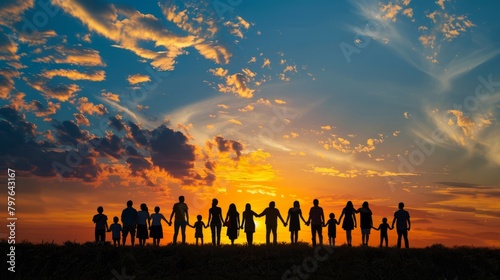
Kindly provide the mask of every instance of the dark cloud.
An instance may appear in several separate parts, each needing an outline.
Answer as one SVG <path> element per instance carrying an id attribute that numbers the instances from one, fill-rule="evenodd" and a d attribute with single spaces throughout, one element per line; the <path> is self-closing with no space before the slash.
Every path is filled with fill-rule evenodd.
<path id="1" fill-rule="evenodd" d="M 175 178 L 181 179 L 190 175 L 193 167 L 194 167 L 195 153 L 195 147 L 188 143 L 187 137 L 181 132 L 170 129 L 163 125 L 152 131 L 152 136 L 150 142 L 151 156 L 153 164 L 168 172 L 170 174 Z"/>
<path id="2" fill-rule="evenodd" d="M 77 145 L 79 141 L 84 140 L 85 140 L 85 133 L 82 132 L 79 127 L 75 122 L 71 121 L 64 121 L 61 123 L 57 123 L 53 125 L 57 130 L 57 137 L 59 140 L 61 144 L 71 144 L 75 146 Z"/>
<path id="3" fill-rule="evenodd" d="M 236 160 L 237 158 L 238 160 L 241 155 L 241 151 L 243 150 L 243 145 L 237 141 L 226 139 L 221 136 L 217 136 L 213 139 L 217 145 L 219 152 L 225 152 L 232 151 L 236 153 Z"/>
<path id="4" fill-rule="evenodd" d="M 118 131 L 121 131 L 125 129 L 125 124 L 121 119 L 121 117 L 115 116 L 111 116 L 113 117 L 109 117 L 109 125 L 114 128 Z"/>
<path id="5" fill-rule="evenodd" d="M 147 131 L 140 128 L 139 126 L 132 122 L 129 122 L 129 126 L 131 131 L 132 136 L 136 143 L 142 145 L 142 146 L 146 146 L 148 144 L 148 140 Z"/>
<path id="6" fill-rule="evenodd" d="M 92 139 L 92 142 L 97 143 L 99 144 L 95 145 L 94 150 L 98 152 L 101 156 L 105 157 L 109 155 L 117 159 L 123 158 L 122 157 L 123 147 L 123 143 L 122 139 L 115 135 L 108 135 L 108 136 L 100 138 L 96 138 Z"/>

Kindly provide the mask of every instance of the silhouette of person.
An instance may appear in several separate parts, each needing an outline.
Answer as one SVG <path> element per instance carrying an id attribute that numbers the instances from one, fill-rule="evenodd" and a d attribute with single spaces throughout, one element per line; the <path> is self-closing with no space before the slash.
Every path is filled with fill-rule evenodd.
<path id="1" fill-rule="evenodd" d="M 130 199 L 128 202 L 127 200 L 127 208 L 125 208 L 122 212 L 121 216 L 121 220 L 123 225 L 122 236 L 123 234 L 123 246 L 125 246 L 128 233 L 130 233 L 131 237 L 131 246 L 134 246 L 136 227 L 137 211 L 136 209 L 132 207 L 133 203 Z"/>
<path id="2" fill-rule="evenodd" d="M 409 248 L 408 234 L 408 230 L 409 232 L 411 226 L 410 217 L 409 213 L 405 210 L 404 211 L 404 206 L 405 206 L 403 202 L 400 202 L 398 206 L 399 210 L 397 210 L 394 214 L 394 218 L 391 227 L 394 227 L 395 222 L 396 224 L 396 228 L 398 236 L 397 247 L 401 249 L 401 237 L 403 237 L 405 242 L 405 248 Z"/>
<path id="3" fill-rule="evenodd" d="M 362 245 L 364 246 L 368 246 L 369 237 L 371 228 L 373 227 L 372 212 L 369 208 L 369 205 L 367 201 L 363 202 L 362 207 L 355 211 L 360 214 L 360 225 L 362 236 Z"/>
<path id="4" fill-rule="evenodd" d="M 137 228 L 137 237 L 139 241 L 140 246 L 144 246 L 146 242 L 146 239 L 149 239 L 148 229 L 150 225 L 151 218 L 149 214 L 147 205 L 143 202 L 140 206 L 141 212 L 140 210 L 137 214 L 137 222 L 136 220 Z"/>
<path id="5" fill-rule="evenodd" d="M 234 245 L 234 240 L 238 238 L 240 223 L 239 212 L 237 212 L 237 210 L 236 206 L 233 202 L 229 207 L 225 220 L 225 224 L 227 224 L 227 235 L 231 241 L 231 245 Z"/>
<path id="6" fill-rule="evenodd" d="M 290 222 L 289 227 L 291 242 L 292 244 L 298 242 L 298 232 L 301 230 L 299 217 L 305 223 L 306 223 L 305 219 L 303 217 L 299 202 L 300 201 L 294 201 L 293 206 L 293 207 L 289 209 L 287 217 L 285 223 L 285 228 L 288 223 L 289 220 Z"/>
<path id="7" fill-rule="evenodd" d="M 202 216 L 201 215 L 197 215 L 197 222 L 195 222 L 193 226 L 189 225 L 191 227 L 195 229 L 195 234 L 196 244 L 197 246 L 200 238 L 201 240 L 201 245 L 203 245 L 204 244 L 203 229 L 208 227 L 208 225 L 206 226 L 202 220 Z"/>
<path id="8" fill-rule="evenodd" d="M 218 201 L 215 197 L 212 201 L 212 206 L 209 210 L 209 216 L 207 224 L 209 224 L 211 229 L 212 241 L 212 243 L 215 247 L 215 245 L 219 246 L 220 244 L 221 230 L 223 222 L 222 213 L 222 212 L 221 208 L 216 205 L 218 205 Z"/>
<path id="9" fill-rule="evenodd" d="M 188 206 L 184 202 L 185 199 L 184 196 L 179 196 L 179 202 L 174 204 L 171 216 L 170 217 L 170 225 L 172 222 L 172 218 L 175 215 L 174 227 L 173 244 L 176 244 L 178 234 L 180 228 L 181 230 L 182 240 L 182 244 L 186 244 L 186 225 L 189 224 Z"/>
<path id="10" fill-rule="evenodd" d="M 328 233 L 329 243 L 331 247 L 335 246 L 336 230 L 336 225 L 340 225 L 340 221 L 337 221 L 335 218 L 335 214 L 330 212 L 329 217 L 330 218 L 324 226 L 328 226 Z"/>
<path id="11" fill-rule="evenodd" d="M 325 221 L 323 209 L 319 206 L 319 200 L 314 198 L 313 203 L 313 208 L 312 206 L 309 213 L 309 217 L 306 223 L 306 225 L 311 225 L 312 239 L 312 244 L 314 248 L 316 245 L 316 233 L 318 236 L 320 245 L 321 244 L 323 244 L 322 228 L 324 224 Z"/>
<path id="12" fill-rule="evenodd" d="M 159 240 L 163 238 L 163 230 L 161 222 L 162 220 L 166 222 L 166 223 L 170 225 L 170 224 L 164 216 L 164 215 L 160 213 L 160 208 L 161 207 L 157 206 L 154 209 L 155 213 L 151 214 L 151 219 L 150 236 L 153 240 L 153 245 L 159 246 L 160 242 L 161 241 Z"/>
<path id="13" fill-rule="evenodd" d="M 253 242 L 253 235 L 255 231 L 255 223 L 253 217 L 258 215 L 252 210 L 251 209 L 251 205 L 247 202 L 245 210 L 242 214 L 242 220 L 241 229 L 244 229 L 247 239 L 247 244 L 252 246 Z"/>
<path id="14" fill-rule="evenodd" d="M 122 230 L 122 226 L 118 223 L 119 221 L 119 219 L 116 215 L 113 219 L 114 224 L 111 224 L 108 231 L 112 232 L 112 238 L 114 247 L 115 246 L 119 246 L 120 244 L 120 237 Z"/>
<path id="15" fill-rule="evenodd" d="M 380 247 L 384 246 L 383 245 L 384 240 L 385 242 L 385 247 L 388 247 L 388 229 L 392 230 L 393 229 L 387 222 L 387 218 L 383 217 L 382 222 L 377 229 L 374 227 L 372 228 L 378 231 L 380 230 Z"/>
<path id="16" fill-rule="evenodd" d="M 108 228 L 107 217 L 103 212 L 103 208 L 104 207 L 100 206 L 97 208 L 98 214 L 94 215 L 92 220 L 95 224 L 95 240 L 96 244 L 102 243 L 103 244 L 105 243 L 106 235 L 106 231 L 108 231 Z"/>
<path id="17" fill-rule="evenodd" d="M 355 228 L 357 227 L 357 223 L 355 214 L 355 210 L 352 201 L 347 201 L 346 206 L 342 211 L 342 213 L 339 219 L 339 221 L 341 221 L 343 217 L 344 219 L 342 224 L 342 228 L 346 231 L 346 237 L 348 247 L 352 246 L 352 238 L 351 231 Z"/>
<path id="18" fill-rule="evenodd" d="M 265 215 L 266 217 L 265 223 L 266 225 L 266 244 L 269 245 L 270 243 L 270 237 L 271 231 L 273 234 L 273 244 L 277 244 L 277 220 L 279 218 L 285 226 L 285 222 L 282 217 L 279 211 L 275 206 L 275 202 L 273 201 L 272 201 L 269 203 L 269 207 L 264 210 L 261 214 L 257 215 L 257 217 L 261 217 Z"/>

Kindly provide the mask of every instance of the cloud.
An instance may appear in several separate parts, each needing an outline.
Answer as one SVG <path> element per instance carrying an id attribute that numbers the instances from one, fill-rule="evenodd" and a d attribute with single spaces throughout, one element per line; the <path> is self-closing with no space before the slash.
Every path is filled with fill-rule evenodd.
<path id="1" fill-rule="evenodd" d="M 242 125 L 244 124 L 240 121 L 235 119 L 229 119 L 228 121 L 231 123 L 238 125 Z"/>
<path id="2" fill-rule="evenodd" d="M 106 66 L 101 57 L 99 51 L 79 46 L 69 47 L 63 45 L 59 45 L 54 47 L 50 47 L 46 48 L 50 51 L 52 50 L 56 53 L 50 53 L 37 58 L 33 59 L 33 62 L 49 63 L 51 62 L 59 64 L 67 64 L 83 66 Z"/>
<path id="3" fill-rule="evenodd" d="M 14 23 L 21 21 L 21 18 L 25 11 L 29 9 L 34 7 L 34 0 L 13 0 L 9 1 L 0 1 L 0 25 L 10 26 Z"/>
<path id="4" fill-rule="evenodd" d="M 67 78 L 71 80 L 82 80 L 97 81 L 101 81 L 105 80 L 105 73 L 103 70 L 95 71 L 87 73 L 83 73 L 76 70 L 60 69 L 55 69 L 53 70 L 46 70 L 41 73 L 40 76 L 50 79 L 57 76 Z"/>
<path id="5" fill-rule="evenodd" d="M 187 142 L 188 140 L 186 136 L 180 132 L 176 132 L 162 125 L 151 132 L 150 146 L 151 152 L 151 159 L 154 165 L 157 166 L 166 171 L 175 178 L 182 179 L 187 179 L 188 176 L 192 175 L 192 168 L 194 167 L 195 153 L 195 147 Z"/>
<path id="6" fill-rule="evenodd" d="M 46 45 L 48 38 L 52 38 L 57 36 L 57 33 L 53 30 L 49 30 L 45 31 L 38 31 L 27 33 L 20 33 L 18 38 L 19 42 L 27 44 L 30 46 Z"/>
<path id="7" fill-rule="evenodd" d="M 402 8 L 402 7 L 396 4 L 391 3 L 387 3 L 389 4 L 383 5 L 380 7 L 380 11 L 383 13 L 382 18 L 385 20 L 390 20 L 394 22 L 396 22 L 397 15 Z"/>
<path id="8" fill-rule="evenodd" d="M 247 81 L 248 81 L 247 77 L 243 74 L 238 73 L 236 74 L 230 75 L 226 77 L 226 84 L 219 84 L 218 87 L 220 92 L 229 93 L 233 93 L 243 98 L 252 98 L 255 90 L 251 89 L 247 86 Z"/>
<path id="9" fill-rule="evenodd" d="M 0 33 L 0 58 L 1 60 L 12 61 L 18 61 L 20 57 L 17 53 L 18 49 L 18 44 L 11 40 L 11 38 L 4 33 Z"/>
<path id="10" fill-rule="evenodd" d="M 33 88 L 41 92 L 45 97 L 58 100 L 59 101 L 64 102 L 68 101 L 74 97 L 76 92 L 81 90 L 79 86 L 75 84 L 71 84 L 67 85 L 59 84 L 58 85 L 48 84 L 46 81 L 39 79 L 31 81 L 26 79 L 27 84 Z"/>
<path id="11" fill-rule="evenodd" d="M 238 111 L 243 112 L 248 112 L 253 111 L 255 107 L 254 106 L 249 104 L 250 105 L 248 105 L 243 108 L 238 109 Z"/>
<path id="12" fill-rule="evenodd" d="M 77 108 L 79 112 L 83 114 L 94 115 L 94 114 L 99 115 L 103 115 L 108 113 L 107 109 L 105 108 L 103 104 L 94 105 L 93 103 L 89 101 L 87 97 L 82 97 L 78 99 L 78 104 Z"/>
<path id="13" fill-rule="evenodd" d="M 206 145 L 211 149 L 213 146 L 217 147 L 218 151 L 221 153 L 234 153 L 235 155 L 234 159 L 239 160 L 242 153 L 243 147 L 243 146 L 240 142 L 228 139 L 223 138 L 225 137 L 220 136 L 216 136 L 211 140 L 213 141 L 207 141 Z"/>
<path id="14" fill-rule="evenodd" d="M 15 87 L 14 77 L 15 78 L 19 78 L 19 72 L 6 68 L 8 69 L 4 69 L 0 70 L 0 99 L 6 99 L 9 97 L 10 93 Z"/>
<path id="15" fill-rule="evenodd" d="M 17 93 L 11 100 L 11 105 L 15 110 L 20 111 L 22 110 L 35 112 L 35 116 L 40 117 L 47 117 L 56 114 L 60 107 L 60 103 L 54 103 L 50 101 L 47 102 L 47 106 L 45 106 L 39 101 L 34 99 L 30 103 L 26 103 L 24 99 L 26 95 L 23 93 Z"/>
<path id="16" fill-rule="evenodd" d="M 130 75 L 127 77 L 127 81 L 128 81 L 130 85 L 134 85 L 136 84 L 143 83 L 151 81 L 151 80 L 150 76 L 146 75 L 138 74 L 133 74 L 135 75 Z"/>
<path id="17" fill-rule="evenodd" d="M 283 105 L 287 104 L 287 102 L 283 100 L 279 99 L 275 99 L 274 101 L 276 104 Z"/>
<path id="18" fill-rule="evenodd" d="M 215 69 L 210 69 L 209 72 L 213 74 L 215 76 L 221 77 L 225 77 L 227 74 L 228 72 L 229 71 L 224 69 L 220 67 Z"/>
<path id="19" fill-rule="evenodd" d="M 270 59 L 265 58 L 264 61 L 263 66 L 262 64 L 261 68 L 267 67 L 270 68 L 271 63 Z"/>
<path id="20" fill-rule="evenodd" d="M 75 119 L 77 124 L 80 126 L 90 126 L 90 121 L 82 114 L 78 113 L 74 113 L 73 115 Z"/>
<path id="21" fill-rule="evenodd" d="M 322 126 L 320 127 L 322 131 L 323 130 L 327 130 L 327 131 L 332 129 L 333 128 L 329 125 L 325 125 L 327 126 Z"/>
<path id="22" fill-rule="evenodd" d="M 111 101 L 118 102 L 120 102 L 120 96 L 117 94 L 111 93 L 113 92 L 110 92 L 106 93 L 102 93 L 101 96 Z"/>

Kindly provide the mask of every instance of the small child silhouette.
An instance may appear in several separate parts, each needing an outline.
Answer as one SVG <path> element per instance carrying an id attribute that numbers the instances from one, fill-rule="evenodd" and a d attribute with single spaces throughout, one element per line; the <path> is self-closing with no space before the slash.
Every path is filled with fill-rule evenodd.
<path id="1" fill-rule="evenodd" d="M 388 229 L 392 230 L 394 228 L 390 226 L 389 225 L 387 222 L 387 218 L 383 217 L 382 222 L 379 226 L 378 228 L 373 227 L 373 229 L 379 231 L 380 229 L 380 247 L 384 246 L 383 245 L 384 240 L 385 242 L 385 247 L 388 247 Z"/>
<path id="2" fill-rule="evenodd" d="M 336 230 L 336 225 L 338 225 L 341 223 L 335 219 L 335 214 L 330 212 L 329 217 L 330 218 L 327 222 L 324 226 L 324 227 L 328 226 L 328 233 L 329 243 L 331 247 L 335 246 Z"/>
<path id="3" fill-rule="evenodd" d="M 122 230 L 122 228 L 121 224 L 117 223 L 119 222 L 119 219 L 116 215 L 113 219 L 113 221 L 114 223 L 110 225 L 108 232 L 112 232 L 112 238 L 114 246 L 119 246 L 120 244 L 120 238 Z"/>
<path id="4" fill-rule="evenodd" d="M 103 214 L 103 208 L 104 207 L 100 206 L 97 208 L 98 214 L 94 215 L 93 220 L 92 220 L 95 224 L 95 240 L 96 244 L 100 244 L 98 243 L 104 244 L 105 242 L 106 233 L 109 229 L 108 230 L 107 216 Z"/>
<path id="5" fill-rule="evenodd" d="M 201 245 L 205 244 L 204 243 L 203 232 L 203 228 L 207 228 L 208 226 L 207 224 L 206 226 L 202 220 L 202 215 L 197 215 L 197 222 L 195 222 L 193 226 L 189 225 L 187 225 L 195 229 L 196 246 L 197 244 L 198 246 L 199 238 L 201 241 Z"/>

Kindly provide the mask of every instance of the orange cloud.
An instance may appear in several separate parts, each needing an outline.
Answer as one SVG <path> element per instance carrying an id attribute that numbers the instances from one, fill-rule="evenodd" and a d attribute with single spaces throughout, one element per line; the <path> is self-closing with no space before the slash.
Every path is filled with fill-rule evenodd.
<path id="1" fill-rule="evenodd" d="M 127 78 L 128 82 L 132 85 L 139 84 L 139 83 L 143 83 L 151 81 L 151 78 L 147 75 L 137 74 L 133 74 L 135 75 L 129 75 Z"/>
<path id="2" fill-rule="evenodd" d="M 96 71 L 89 73 L 82 73 L 76 70 L 62 69 L 56 69 L 52 70 L 46 70 L 39 75 L 42 76 L 46 78 L 51 79 L 56 76 L 63 77 L 67 78 L 71 80 L 84 80 L 97 81 L 101 81 L 105 80 L 105 72 L 102 70 Z"/>

